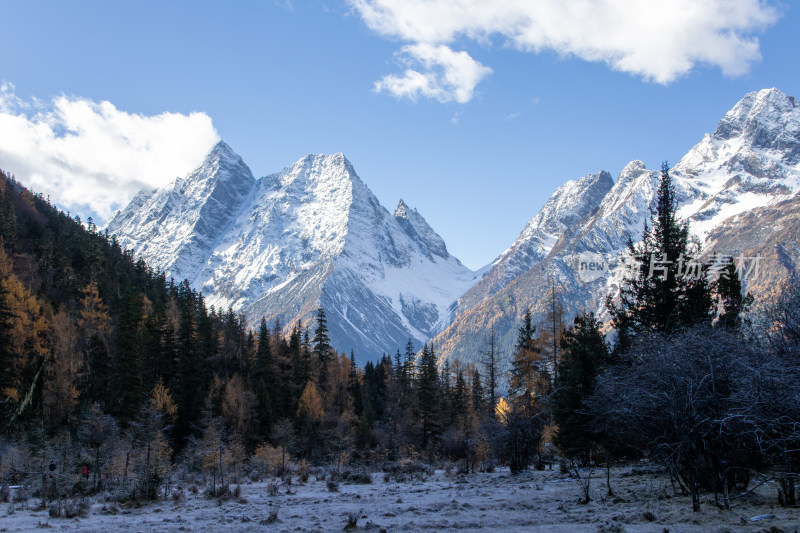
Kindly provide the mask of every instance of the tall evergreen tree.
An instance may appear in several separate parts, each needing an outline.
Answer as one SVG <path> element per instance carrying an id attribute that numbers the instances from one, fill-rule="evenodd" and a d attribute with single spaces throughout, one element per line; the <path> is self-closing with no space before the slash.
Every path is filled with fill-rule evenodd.
<path id="1" fill-rule="evenodd" d="M 499 399 L 497 394 L 498 388 L 499 378 L 502 374 L 500 366 L 500 362 L 502 355 L 497 345 L 496 334 L 493 324 L 490 328 L 490 333 L 483 352 L 481 361 L 486 377 L 486 387 L 492 416 L 494 416 L 494 410 Z"/>
<path id="2" fill-rule="evenodd" d="M 319 380 L 320 388 L 324 391 L 327 384 L 328 376 L 328 366 L 330 359 L 332 350 L 328 333 L 327 321 L 324 309 L 320 306 L 317 311 L 316 321 L 317 323 L 314 334 L 313 341 L 313 352 L 317 360 L 319 367 Z"/>
<path id="3" fill-rule="evenodd" d="M 423 348 L 418 377 L 416 384 L 417 390 L 417 408 L 420 415 L 422 426 L 422 447 L 426 448 L 432 435 L 439 429 L 436 420 L 440 396 L 439 391 L 440 380 L 434 350 L 426 344 Z"/>
<path id="4" fill-rule="evenodd" d="M 462 420 L 468 411 L 469 402 L 471 401 L 467 384 L 463 370 L 460 366 L 457 368 L 455 382 L 452 388 L 450 404 L 454 417 Z"/>
<path id="5" fill-rule="evenodd" d="M 487 404 L 486 395 L 483 387 L 479 370 L 473 367 L 472 371 L 471 382 L 472 402 L 474 410 L 478 413 L 483 414 L 489 411 Z"/>
<path id="6" fill-rule="evenodd" d="M 519 328 L 512 361 L 510 373 L 509 391 L 512 397 L 512 404 L 517 403 L 516 408 L 528 406 L 535 402 L 540 397 L 549 392 L 549 383 L 544 368 L 543 350 L 536 335 L 536 329 L 532 322 L 531 310 L 527 308 L 523 316 L 522 324 Z"/>
<path id="7" fill-rule="evenodd" d="M 122 310 L 118 321 L 115 360 L 115 372 L 119 403 L 116 410 L 123 421 L 129 421 L 138 413 L 146 393 L 143 386 L 142 371 L 142 355 L 140 349 L 140 327 L 142 320 L 142 296 L 127 290 L 122 300 Z"/>
<path id="8" fill-rule="evenodd" d="M 737 329 L 741 327 L 742 323 L 742 313 L 753 303 L 753 297 L 751 294 L 743 295 L 742 282 L 738 272 L 733 258 L 730 258 L 716 281 L 716 290 L 718 297 L 718 310 L 717 325 L 731 329 Z"/>
<path id="9" fill-rule="evenodd" d="M 599 322 L 593 313 L 583 313 L 575 317 L 573 326 L 565 332 L 561 343 L 562 353 L 553 401 L 552 411 L 554 420 L 559 428 L 554 442 L 569 456 L 588 461 L 593 441 L 596 436 L 590 429 L 590 417 L 583 408 L 583 403 L 593 392 L 595 380 L 600 370 L 609 360 L 609 349 Z"/>
<path id="10" fill-rule="evenodd" d="M 563 309 L 560 301 L 556 293 L 555 282 L 551 280 L 551 289 L 549 295 L 547 307 L 546 324 L 547 329 L 546 336 L 546 342 L 549 353 L 549 361 L 547 361 L 547 366 L 552 373 L 551 380 L 554 383 L 558 376 L 559 351 L 561 339 L 563 332 Z"/>
<path id="11" fill-rule="evenodd" d="M 618 349 L 626 351 L 631 336 L 641 332 L 670 332 L 687 325 L 710 320 L 712 304 L 710 289 L 706 277 L 706 269 L 698 262 L 699 246 L 690 242 L 688 223 L 678 218 L 675 192 L 668 165 L 663 163 L 657 195 L 656 208 L 651 217 L 652 228 L 645 222 L 642 242 L 636 246 L 629 238 L 628 249 L 633 265 L 620 290 L 619 302 L 607 301 L 618 336 Z"/>
<path id="12" fill-rule="evenodd" d="M 356 417 L 360 417 L 362 414 L 364 409 L 361 385 L 358 373 L 358 367 L 355 361 L 354 353 L 351 349 L 350 361 L 349 384 L 349 390 L 353 403 L 353 411 Z"/>
<path id="13" fill-rule="evenodd" d="M 206 395 L 206 360 L 203 354 L 198 333 L 198 304 L 194 295 L 187 284 L 182 283 L 177 290 L 178 302 L 180 309 L 180 320 L 178 328 L 178 351 L 177 372 L 174 385 L 169 388 L 176 391 L 176 401 L 178 409 L 178 421 L 176 425 L 176 433 L 180 441 L 190 436 L 201 417 Z"/>
<path id="14" fill-rule="evenodd" d="M 11 320 L 13 316 L 8 300 L 8 291 L 5 285 L 5 280 L 0 277 L 0 429 L 4 429 L 11 416 L 11 404 L 10 398 L 14 383 L 14 354 L 11 348 L 12 344 L 11 332 L 12 328 Z M 0 255 L 5 257 L 2 238 L 0 240 Z"/>
<path id="15" fill-rule="evenodd" d="M 257 413 L 261 434 L 266 437 L 271 434 L 273 415 L 272 399 L 274 395 L 274 382 L 273 361 L 270 334 L 266 321 L 263 317 L 259 325 L 257 345 L 251 380 L 257 403 Z"/>

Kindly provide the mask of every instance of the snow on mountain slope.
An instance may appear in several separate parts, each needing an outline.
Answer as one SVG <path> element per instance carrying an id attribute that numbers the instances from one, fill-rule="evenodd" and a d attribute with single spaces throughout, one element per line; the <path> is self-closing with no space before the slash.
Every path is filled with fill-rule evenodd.
<path id="1" fill-rule="evenodd" d="M 205 294 L 209 304 L 237 309 L 254 322 L 263 317 L 307 324 L 318 304 L 325 306 L 334 345 L 371 357 L 393 352 L 411 337 L 418 345 L 432 336 L 440 357 L 475 358 L 488 328 L 494 326 L 506 348 L 511 346 L 519 317 L 528 306 L 541 317 L 546 296 L 554 285 L 560 294 L 568 318 L 584 308 L 603 312 L 605 296 L 616 292 L 621 278 L 620 259 L 629 238 L 637 242 L 654 205 L 659 173 L 634 160 L 621 171 L 615 184 L 607 172 L 592 174 L 561 186 L 523 230 L 517 240 L 487 270 L 473 273 L 448 254 L 445 244 L 418 213 L 401 200 L 393 215 L 381 206 L 342 154 L 306 157 L 279 173 L 255 181 L 244 163 L 222 142 L 195 172 L 160 190 L 141 194 L 107 224 L 122 244 L 175 277 L 186 277 Z M 671 170 L 681 216 L 690 221 L 692 233 L 711 247 L 736 245 L 738 239 L 730 232 L 748 232 L 742 243 L 757 243 L 762 234 L 775 246 L 777 234 L 791 235 L 798 223 L 791 215 L 782 216 L 800 192 L 800 113 L 797 102 L 774 88 L 748 94 Z M 585 283 L 576 271 L 576 258 L 585 251 L 600 254 L 606 264 L 604 275 Z M 770 279 L 780 276 L 781 268 L 799 263 L 797 248 L 782 248 Z M 778 233 L 765 226 L 770 220 L 782 226 Z"/>
<path id="2" fill-rule="evenodd" d="M 242 312 L 253 326 L 263 317 L 270 321 L 277 318 L 286 325 L 301 321 L 308 326 L 318 305 L 325 307 L 333 346 L 343 350 L 355 350 L 358 355 L 374 358 L 404 346 L 410 337 L 420 346 L 448 321 L 453 302 L 475 282 L 475 274 L 448 253 L 445 245 L 420 214 L 401 201 L 393 216 L 382 206 L 342 154 L 307 156 L 280 172 L 254 181 L 248 172 L 233 173 L 240 160 L 221 142 L 194 173 L 157 192 L 139 196 L 108 224 L 109 231 L 116 233 L 122 244 L 174 277 L 185 277 L 204 294 L 207 304 Z M 240 194 L 208 193 L 223 184 L 237 183 L 223 190 Z"/>
<path id="3" fill-rule="evenodd" d="M 713 135 L 706 135 L 675 167 L 675 173 L 696 191 L 694 201 L 685 203 L 679 214 L 691 219 L 693 232 L 703 237 L 727 218 L 752 209 L 786 199 L 800 190 L 800 108 L 795 99 L 776 89 L 766 89 L 745 96 L 720 122 Z"/>
<path id="4" fill-rule="evenodd" d="M 675 186 L 680 216 L 690 221 L 691 232 L 707 247 L 719 252 L 752 254 L 766 252 L 762 245 L 757 246 L 758 238 L 736 239 L 739 234 L 770 236 L 773 243 L 776 228 L 770 227 L 778 219 L 782 236 L 799 231 L 800 222 L 787 213 L 800 188 L 800 109 L 795 99 L 775 89 L 766 89 L 745 96 L 720 122 L 714 134 L 705 136 L 670 172 Z M 440 358 L 472 359 L 490 326 L 494 326 L 502 347 L 509 354 L 520 315 L 529 307 L 539 319 L 544 316 L 548 292 L 555 286 L 566 312 L 566 320 L 583 309 L 605 313 L 605 297 L 617 293 L 623 274 L 620 263 L 629 236 L 635 243 L 641 239 L 643 226 L 654 208 L 659 172 L 646 169 L 642 161 L 633 161 L 624 168 L 595 210 L 573 225 L 532 268 L 516 277 L 505 286 L 457 316 L 449 327 L 434 339 Z M 582 252 L 599 253 L 606 263 L 605 276 L 586 282 L 579 277 L 577 260 Z M 780 260 L 785 277 L 787 265 L 799 264 L 800 253 L 796 247 L 783 247 L 781 253 L 793 256 Z M 778 266 L 772 265 L 770 279 L 777 279 Z M 483 281 L 469 291 L 477 294 Z M 734 249 L 723 250 L 723 245 Z"/>
<path id="5" fill-rule="evenodd" d="M 212 148 L 202 165 L 188 175 L 159 190 L 141 193 L 124 209 L 113 216 L 105 225 L 109 232 L 116 234 L 121 246 L 134 250 L 154 268 L 168 272 L 177 279 L 194 278 L 216 242 L 247 202 L 256 183 L 248 167 L 223 141 Z"/>
<path id="6" fill-rule="evenodd" d="M 459 300 L 456 314 L 461 313 L 483 301 L 506 286 L 517 277 L 531 269 L 548 255 L 557 241 L 571 230 L 573 226 L 595 211 L 603 198 L 615 183 L 607 172 L 602 171 L 576 180 L 570 180 L 557 189 L 537 214 L 526 225 L 515 242 L 493 262 L 488 272 L 465 294 Z"/>

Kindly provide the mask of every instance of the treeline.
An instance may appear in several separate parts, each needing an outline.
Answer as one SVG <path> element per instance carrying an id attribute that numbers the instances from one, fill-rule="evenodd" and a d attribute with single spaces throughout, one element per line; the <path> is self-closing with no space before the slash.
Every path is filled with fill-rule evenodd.
<path id="1" fill-rule="evenodd" d="M 342 472 L 354 465 L 380 465 L 390 470 L 414 460 L 455 462 L 464 473 L 506 463 L 513 473 L 558 462 L 581 483 L 588 502 L 593 468 L 625 458 L 648 458 L 664 466 L 680 490 L 692 495 L 693 507 L 699 508 L 701 490 L 713 491 L 723 508 L 757 478 L 778 480 L 780 503 L 794 505 L 800 458 L 800 285 L 791 278 L 779 299 L 752 312 L 752 297 L 744 295 L 737 265 L 731 259 L 713 268 L 690 238 L 688 224 L 679 220 L 669 170 L 663 167 L 656 209 L 639 245 L 628 242 L 628 270 L 617 296 L 607 301 L 611 332 L 591 313 L 580 313 L 567 328 L 554 287 L 548 297 L 546 319 L 535 325 L 530 312 L 524 313 L 508 369 L 489 331 L 478 365 L 439 361 L 432 345 L 417 353 L 412 344 L 361 366 L 331 345 L 324 309 L 319 309 L 314 324 L 295 324 L 286 336 L 284 325 L 262 323 L 253 331 L 232 310 L 207 309 L 201 294 L 152 270 L 87 220 L 86 225 L 4 175 L 0 182 L 0 382 L 3 438 L 0 472 L 7 479 L 43 470 L 57 456 L 59 471 L 66 474 L 91 464 L 93 490 L 114 482 L 131 496 L 157 497 L 178 469 L 208 476 L 214 483 L 246 468 L 280 473 L 325 463 Z"/>
<path id="2" fill-rule="evenodd" d="M 662 170 L 656 208 L 639 244 L 628 243 L 629 267 L 617 297 L 606 301 L 616 343 L 608 345 L 600 323 L 591 313 L 577 316 L 572 327 L 564 333 L 553 392 L 541 388 L 533 394 L 537 420 L 551 421 L 558 427 L 554 442 L 572 462 L 573 474 L 583 482 L 584 499 L 588 501 L 592 467 L 618 459 L 645 457 L 665 467 L 679 491 L 691 494 L 693 510 L 699 509 L 702 491 L 713 492 L 717 506 L 729 508 L 731 500 L 747 493 L 755 483 L 777 482 L 779 504 L 796 505 L 796 484 L 800 476 L 800 282 L 793 274 L 779 291 L 776 299 L 752 309 L 753 296 L 743 294 L 739 265 L 730 257 L 702 258 L 700 246 L 690 239 L 688 223 L 677 218 L 673 185 L 666 164 Z M 536 446 L 542 435 L 531 434 Z"/>
<path id="3" fill-rule="evenodd" d="M 457 364 L 439 369 L 433 347 L 425 347 L 419 360 L 410 340 L 404 351 L 361 366 L 331 346 L 323 308 L 312 325 L 296 324 L 285 337 L 283 325 L 262 323 L 253 331 L 233 312 L 206 308 L 203 297 L 184 282 L 176 283 L 121 248 L 114 237 L 99 231 L 90 219 L 85 224 L 3 174 L 0 184 L 0 418 L 3 436 L 2 475 L 42 469 L 56 456 L 61 473 L 77 472 L 84 464 L 91 467 L 94 489 L 109 479 L 137 479 L 129 486 L 153 495 L 176 462 L 216 475 L 250 457 L 263 459 L 280 455 L 282 468 L 292 461 L 343 464 L 444 457 L 462 461 L 465 470 L 498 462 L 501 435 L 486 428 L 495 421 L 496 380 L 486 395 L 478 368 Z"/>

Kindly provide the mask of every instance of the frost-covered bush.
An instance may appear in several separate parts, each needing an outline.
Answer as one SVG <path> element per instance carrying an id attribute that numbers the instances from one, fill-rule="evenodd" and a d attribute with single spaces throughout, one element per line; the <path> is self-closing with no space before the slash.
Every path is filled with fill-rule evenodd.
<path id="1" fill-rule="evenodd" d="M 434 474 L 434 469 L 432 466 L 417 460 L 403 459 L 399 461 L 386 462 L 381 466 L 382 471 L 390 475 L 392 479 L 398 482 L 404 482 L 412 480 L 422 481 Z"/>

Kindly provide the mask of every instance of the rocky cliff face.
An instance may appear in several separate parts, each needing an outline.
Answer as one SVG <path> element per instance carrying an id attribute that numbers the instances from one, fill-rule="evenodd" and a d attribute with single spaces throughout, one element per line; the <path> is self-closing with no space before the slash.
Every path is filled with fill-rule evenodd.
<path id="1" fill-rule="evenodd" d="M 375 358 L 403 347 L 410 337 L 419 345 L 437 332 L 449 317 L 452 304 L 475 280 L 475 274 L 449 254 L 443 241 L 418 212 L 401 201 L 393 216 L 381 205 L 342 154 L 307 156 L 279 173 L 255 180 L 244 163 L 223 143 L 219 143 L 196 171 L 161 190 L 140 195 L 106 225 L 110 232 L 116 234 L 121 244 L 171 276 L 188 279 L 205 296 L 207 304 L 243 313 L 253 325 L 263 318 L 291 325 L 299 320 L 308 325 L 318 305 L 326 309 L 332 342 L 340 350 L 354 350 L 359 356 Z"/>
<path id="2" fill-rule="evenodd" d="M 795 100 L 774 88 L 749 94 L 724 116 L 714 133 L 706 136 L 671 170 L 681 217 L 690 221 L 691 232 L 703 243 L 708 257 L 714 252 L 743 257 L 762 256 L 760 276 L 755 277 L 748 264 L 748 287 L 758 293 L 793 271 L 800 256 L 794 235 L 800 228 L 795 214 L 800 181 L 800 108 Z M 581 216 L 558 218 L 563 209 L 549 209 L 548 205 L 529 223 L 517 242 L 495 262 L 495 269 L 505 261 L 510 251 L 526 246 L 528 228 L 567 226 L 560 233 L 544 232 L 554 237 L 548 250 L 545 245 L 528 254 L 530 267 L 503 284 L 490 273 L 461 299 L 468 301 L 451 325 L 434 339 L 440 358 L 476 359 L 490 327 L 494 327 L 505 353 L 510 354 L 520 317 L 528 307 L 540 321 L 546 315 L 549 292 L 554 288 L 565 311 L 566 321 L 585 308 L 605 315 L 604 298 L 617 292 L 622 275 L 620 259 L 629 237 L 635 242 L 641 239 L 643 225 L 654 208 L 659 172 L 646 169 L 641 161 L 633 161 L 622 170 L 613 186 L 605 188 L 604 194 L 587 194 L 588 203 L 566 199 L 562 205 L 592 205 L 578 211 Z M 578 259 L 585 252 L 597 253 L 605 264 L 603 274 L 589 280 L 580 275 Z"/>
<path id="3" fill-rule="evenodd" d="M 279 173 L 255 180 L 243 161 L 221 142 L 196 171 L 157 191 L 140 194 L 106 226 L 128 248 L 176 278 L 186 278 L 205 295 L 208 304 L 241 312 L 254 324 L 262 318 L 308 324 L 317 306 L 325 306 L 334 346 L 370 358 L 393 352 L 412 338 L 418 346 L 432 337 L 439 357 L 477 361 L 490 327 L 495 329 L 501 347 L 509 355 L 521 314 L 529 307 L 538 319 L 545 317 L 549 293 L 556 291 L 567 322 L 584 308 L 603 314 L 605 297 L 616 293 L 623 274 L 619 264 L 629 238 L 637 242 L 654 206 L 659 174 L 638 161 L 629 162 L 614 182 L 608 172 L 593 173 L 562 185 L 523 229 L 518 239 L 489 266 L 474 274 L 449 254 L 445 244 L 419 213 L 401 201 L 392 215 L 383 208 L 343 155 L 307 156 Z M 766 290 L 795 269 L 800 256 L 797 240 L 800 181 L 800 108 L 795 100 L 774 88 L 748 94 L 671 170 L 681 217 L 690 221 L 693 234 L 702 242 L 707 252 L 752 257 L 760 254 L 761 276 L 745 280 L 753 291 Z M 582 276 L 580 258 L 590 252 L 601 268 L 590 277 Z"/>

